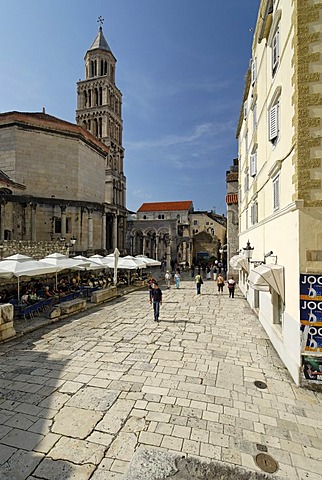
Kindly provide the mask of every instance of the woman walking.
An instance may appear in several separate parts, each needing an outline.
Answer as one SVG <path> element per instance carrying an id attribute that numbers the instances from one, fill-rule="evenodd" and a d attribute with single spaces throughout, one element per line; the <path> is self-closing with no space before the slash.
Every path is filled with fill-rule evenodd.
<path id="1" fill-rule="evenodd" d="M 175 284 L 176 284 L 176 288 L 179 289 L 180 285 L 180 281 L 181 277 L 179 271 L 180 270 L 177 270 L 174 276 Z"/>

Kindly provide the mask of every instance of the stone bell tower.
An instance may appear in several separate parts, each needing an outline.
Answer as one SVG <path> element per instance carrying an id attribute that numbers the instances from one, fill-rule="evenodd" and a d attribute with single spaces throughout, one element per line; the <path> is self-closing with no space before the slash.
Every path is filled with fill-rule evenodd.
<path id="1" fill-rule="evenodd" d="M 125 234 L 124 230 L 126 214 L 126 201 L 125 197 L 126 181 L 123 168 L 124 150 L 122 143 L 122 132 L 123 128 L 122 113 L 122 94 L 115 84 L 116 60 L 104 36 L 102 28 L 103 20 L 101 16 L 97 19 L 100 24 L 96 38 L 85 55 L 85 80 L 77 81 L 77 100 L 76 123 L 88 131 L 109 147 L 109 153 L 106 159 L 105 172 L 105 201 L 113 215 L 111 220 L 107 214 L 107 228 L 111 225 L 113 240 L 111 248 L 118 245 L 122 248 L 123 240 Z"/>

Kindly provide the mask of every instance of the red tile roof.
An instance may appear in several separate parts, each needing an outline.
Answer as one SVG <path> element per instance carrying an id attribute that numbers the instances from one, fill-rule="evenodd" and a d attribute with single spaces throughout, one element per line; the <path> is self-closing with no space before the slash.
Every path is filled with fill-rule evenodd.
<path id="1" fill-rule="evenodd" d="M 177 201 L 175 202 L 164 202 L 146 203 L 142 204 L 140 208 L 139 207 L 138 212 L 167 211 L 179 211 L 184 210 L 186 211 L 192 208 L 192 201 Z"/>
<path id="2" fill-rule="evenodd" d="M 11 112 L 0 113 L 0 126 L 10 123 L 19 123 L 36 127 L 39 127 L 54 131 L 77 134 L 84 138 L 84 140 L 90 142 L 100 149 L 106 154 L 109 152 L 109 148 L 102 142 L 88 131 L 77 125 L 66 121 L 45 113 L 37 112 L 23 112 L 13 111 Z"/>

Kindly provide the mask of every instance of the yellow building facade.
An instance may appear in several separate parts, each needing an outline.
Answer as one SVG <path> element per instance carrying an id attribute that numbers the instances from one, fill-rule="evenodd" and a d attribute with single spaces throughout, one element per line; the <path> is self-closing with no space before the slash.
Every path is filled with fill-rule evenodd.
<path id="1" fill-rule="evenodd" d="M 248 244 L 251 249 L 245 249 L 244 253 L 252 252 L 248 270 L 241 269 L 240 285 L 250 304 L 256 312 L 272 343 L 297 384 L 310 385 L 322 385 L 322 168 L 321 160 L 322 150 L 322 95 L 321 75 L 322 71 L 322 3 L 316 0 L 261 0 L 257 23 L 254 33 L 250 65 L 246 76 L 243 100 L 237 131 L 239 163 L 239 246 L 242 250 Z"/>

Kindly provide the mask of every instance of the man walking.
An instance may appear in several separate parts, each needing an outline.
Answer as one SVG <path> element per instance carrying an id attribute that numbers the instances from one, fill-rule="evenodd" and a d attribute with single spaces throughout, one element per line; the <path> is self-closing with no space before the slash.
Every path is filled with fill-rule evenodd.
<path id="1" fill-rule="evenodd" d="M 234 295 L 236 283 L 233 276 L 231 276 L 231 277 L 228 281 L 229 296 L 230 298 L 234 298 Z"/>
<path id="2" fill-rule="evenodd" d="M 201 285 L 203 284 L 203 280 L 201 275 L 199 272 L 195 277 L 196 288 L 197 290 L 197 294 L 201 294 Z"/>
<path id="3" fill-rule="evenodd" d="M 153 301 L 154 317 L 154 321 L 159 321 L 160 306 L 162 303 L 162 292 L 157 283 L 158 282 L 154 282 L 152 286 L 152 292 L 150 302 L 151 305 Z"/>

